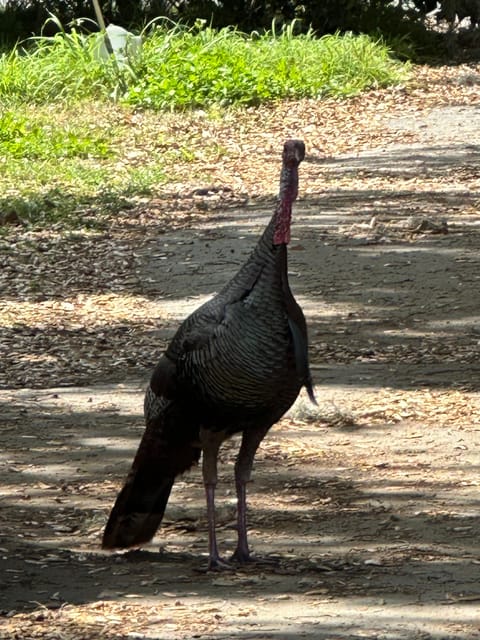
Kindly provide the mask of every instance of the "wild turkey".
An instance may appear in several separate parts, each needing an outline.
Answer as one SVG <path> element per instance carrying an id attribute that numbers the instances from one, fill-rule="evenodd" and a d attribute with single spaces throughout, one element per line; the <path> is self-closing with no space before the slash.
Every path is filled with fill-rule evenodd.
<path id="1" fill-rule="evenodd" d="M 242 563 L 250 560 L 246 520 L 246 484 L 249 480 L 256 450 L 269 429 L 293 404 L 302 386 L 306 387 L 311 400 L 315 402 L 308 362 L 306 325 L 304 316 L 289 287 L 287 269 L 287 245 L 289 241 L 292 206 L 298 192 L 298 167 L 305 154 L 304 142 L 289 139 L 284 145 L 279 200 L 275 211 L 251 256 L 235 276 L 218 294 L 195 311 L 182 323 L 154 371 L 146 393 L 144 406 L 146 428 L 125 484 L 118 496 L 105 529 L 102 546 L 107 549 L 136 547 L 150 540 L 160 525 L 175 478 L 196 463 L 203 452 L 202 467 L 207 506 L 209 546 L 209 568 L 218 568 L 224 564 L 219 555 L 216 542 L 214 493 L 217 480 L 217 454 L 223 441 L 238 432 L 242 432 L 242 440 L 235 466 L 235 476 L 238 501 L 238 543 L 232 559 Z"/>

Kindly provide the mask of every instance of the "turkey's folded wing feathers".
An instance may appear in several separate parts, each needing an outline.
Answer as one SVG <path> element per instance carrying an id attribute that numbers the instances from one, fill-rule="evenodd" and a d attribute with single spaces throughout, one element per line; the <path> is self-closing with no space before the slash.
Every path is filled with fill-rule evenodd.
<path id="1" fill-rule="evenodd" d="M 294 318 L 288 315 L 288 322 L 293 340 L 295 356 L 296 368 L 299 375 L 303 381 L 310 399 L 313 404 L 318 405 L 314 394 L 311 375 L 309 367 L 308 352 L 308 341 L 305 333 Z"/>
<path id="2" fill-rule="evenodd" d="M 223 321 L 225 310 L 225 303 L 216 296 L 205 303 L 185 319 L 180 326 L 169 344 L 165 353 L 166 357 L 176 364 L 181 357 L 187 352 L 200 348 L 207 344 L 217 327 Z"/>
<path id="3" fill-rule="evenodd" d="M 177 377 L 194 403 L 196 399 L 205 410 L 214 430 L 222 426 L 245 428 L 244 418 L 250 424 L 256 421 L 263 423 L 266 415 L 276 414 L 276 407 L 293 400 L 288 396 L 298 393 L 301 383 L 296 387 L 295 380 L 300 381 L 300 376 L 296 375 L 292 338 L 285 309 L 270 313 L 264 311 L 260 314 L 257 305 L 247 298 L 225 306 L 224 320 L 215 327 L 208 339 L 197 343 L 196 347 L 185 351 L 177 363 Z"/>

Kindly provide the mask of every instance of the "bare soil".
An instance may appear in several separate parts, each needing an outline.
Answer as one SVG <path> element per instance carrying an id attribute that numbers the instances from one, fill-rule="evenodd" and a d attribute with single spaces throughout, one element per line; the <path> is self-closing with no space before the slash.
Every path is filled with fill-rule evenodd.
<path id="1" fill-rule="evenodd" d="M 223 179 L 192 192 L 191 187 L 128 213 L 108 233 L 97 237 L 16 233 L 17 253 L 4 261 L 9 278 L 1 305 L 3 357 L 0 367 L 2 451 L 0 455 L 0 638 L 111 639 L 293 639 L 472 640 L 480 637 L 480 211 L 480 75 L 476 67 L 418 73 L 419 85 L 398 94 L 379 92 L 348 104 L 338 103 L 337 140 L 327 138 L 321 104 L 294 105 L 298 115 L 316 112 L 317 130 L 298 124 L 298 137 L 305 138 L 309 154 L 301 169 L 301 195 L 296 207 L 290 255 L 290 283 L 307 316 L 318 409 L 302 397 L 265 440 L 257 457 L 249 497 L 250 539 L 258 562 L 226 572 L 206 572 L 206 519 L 200 473 L 195 468 L 175 485 L 164 523 L 155 540 L 143 550 L 122 554 L 102 554 L 98 544 L 110 507 L 128 469 L 143 429 L 142 396 L 148 372 L 181 319 L 231 276 L 250 251 L 272 211 L 273 199 L 260 193 L 250 200 Z M 218 495 L 219 543 L 226 556 L 233 550 L 235 504 L 232 478 L 236 439 L 224 446 Z M 277 125 L 261 135 L 274 136 L 278 150 L 292 128 Z M 71 264 L 71 287 L 67 287 L 63 264 Z M 266 172 L 269 179 L 278 169 L 278 154 Z M 32 263 L 41 275 L 34 290 L 32 283 Z M 254 184 L 255 164 L 244 170 Z M 169 204 L 176 220 L 164 219 Z M 319 129 L 327 143 L 318 144 Z"/>

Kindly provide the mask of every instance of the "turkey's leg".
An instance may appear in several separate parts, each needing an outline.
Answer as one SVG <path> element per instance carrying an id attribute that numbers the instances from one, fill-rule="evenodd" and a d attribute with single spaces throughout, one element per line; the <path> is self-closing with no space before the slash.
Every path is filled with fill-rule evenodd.
<path id="1" fill-rule="evenodd" d="M 237 498 L 237 520 L 238 538 L 237 547 L 232 557 L 232 559 L 241 563 L 245 563 L 251 560 L 247 537 L 246 485 L 250 480 L 254 457 L 259 445 L 270 427 L 270 424 L 266 427 L 247 430 L 243 432 L 241 447 L 235 465 L 235 474 Z"/>
<path id="2" fill-rule="evenodd" d="M 217 482 L 217 460 L 219 448 L 225 438 L 225 434 L 206 430 L 202 428 L 200 431 L 200 439 L 203 453 L 202 468 L 203 478 L 206 496 L 208 527 L 208 547 L 209 555 L 208 570 L 217 569 L 228 566 L 226 562 L 221 559 L 218 552 L 216 536 L 215 499 L 215 490 Z"/>

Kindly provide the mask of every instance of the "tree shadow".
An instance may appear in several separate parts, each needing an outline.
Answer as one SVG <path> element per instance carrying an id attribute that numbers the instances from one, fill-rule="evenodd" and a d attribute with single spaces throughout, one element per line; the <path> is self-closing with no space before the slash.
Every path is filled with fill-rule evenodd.
<path id="1" fill-rule="evenodd" d="M 143 429 L 136 388 L 81 389 L 73 407 L 74 389 L 56 394 L 40 393 L 29 402 L 25 398 L 18 406 L 4 403 L 5 448 L 1 458 L 0 484 L 2 488 L 0 554 L 3 579 L 0 593 L 1 611 L 32 610 L 40 604 L 55 609 L 66 603 L 80 605 L 99 600 L 122 601 L 126 598 L 147 598 L 161 604 L 172 588 L 178 598 L 189 598 L 192 592 L 207 598 L 219 597 L 222 583 L 217 574 L 206 573 L 206 527 L 204 497 L 200 472 L 194 469 L 176 484 L 162 529 L 147 551 L 110 555 L 99 551 L 100 536 L 111 504 L 127 471 Z M 408 594 L 422 594 L 422 603 L 444 603 L 446 583 L 454 589 L 473 590 L 477 579 L 476 553 L 480 519 L 475 501 L 459 494 L 455 479 L 464 476 L 456 458 L 445 463 L 444 481 L 429 477 L 427 468 L 421 476 L 416 461 L 389 460 L 391 476 L 385 476 L 385 466 L 365 474 L 358 473 L 347 459 L 331 461 L 325 455 L 326 429 L 296 430 L 282 425 L 267 440 L 258 455 L 249 494 L 251 539 L 260 562 L 236 569 L 229 577 L 229 599 L 243 600 L 246 586 L 255 595 L 279 596 L 285 590 L 287 577 L 292 597 L 320 587 L 329 598 L 383 598 L 392 603 Z M 230 443 L 222 454 L 218 502 L 218 528 L 221 550 L 234 550 L 234 504 L 229 493 L 233 479 L 233 460 L 238 444 Z M 398 427 L 374 427 L 357 434 L 358 441 L 393 437 L 392 428 L 398 437 Z M 308 455 L 290 450 L 290 440 L 299 437 L 313 445 Z M 455 510 L 440 507 L 450 492 L 456 491 Z M 466 460 L 468 478 L 475 474 L 475 466 Z M 114 391 L 117 404 L 108 401 Z M 344 430 L 329 428 L 330 434 Z"/>

